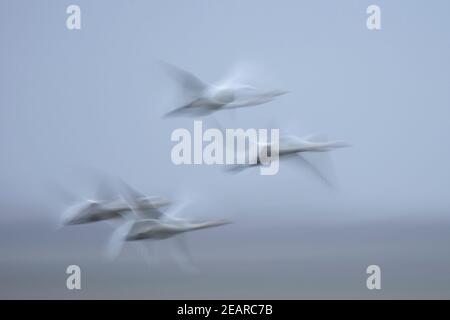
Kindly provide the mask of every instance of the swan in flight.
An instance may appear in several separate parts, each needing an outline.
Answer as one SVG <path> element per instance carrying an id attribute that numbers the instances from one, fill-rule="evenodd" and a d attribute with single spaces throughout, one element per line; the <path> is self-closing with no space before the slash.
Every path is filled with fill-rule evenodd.
<path id="1" fill-rule="evenodd" d="M 349 147 L 350 145 L 343 141 L 328 141 L 321 135 L 312 134 L 304 137 L 300 137 L 293 135 L 285 135 L 280 137 L 279 144 L 279 156 L 284 156 L 289 155 L 294 153 L 311 152 L 327 152 L 335 149 Z M 270 153 L 271 144 L 266 144 L 264 147 L 268 149 L 266 152 Z"/>
<path id="2" fill-rule="evenodd" d="M 162 213 L 157 209 L 170 205 L 171 201 L 165 197 L 157 196 L 147 196 L 136 191 L 124 183 L 122 183 L 122 187 L 132 191 L 134 199 L 132 207 L 129 201 L 124 197 L 120 195 L 98 195 L 96 199 L 83 199 L 74 205 L 70 206 L 62 215 L 62 225 L 68 225 L 85 224 L 100 221 L 123 218 L 133 212 L 133 210 L 138 210 L 145 213 L 147 218 L 158 218 Z M 103 192 L 99 187 L 98 193 Z"/>
<path id="3" fill-rule="evenodd" d="M 273 158 L 276 152 L 279 154 L 275 161 L 290 158 L 295 156 L 304 165 L 330 187 L 333 185 L 326 176 L 309 160 L 305 156 L 309 153 L 325 153 L 336 149 L 350 147 L 350 144 L 343 141 L 329 141 L 323 134 L 311 134 L 303 137 L 299 137 L 295 135 L 284 135 L 280 136 L 279 141 L 272 143 L 256 143 L 251 141 L 250 143 L 257 148 L 257 152 L 253 154 L 257 157 L 245 164 L 240 164 L 232 166 L 230 171 L 238 172 L 249 168 L 263 165 L 267 165 L 267 160 Z"/>
<path id="4" fill-rule="evenodd" d="M 250 144 L 257 147 L 258 152 L 256 154 L 256 158 L 249 162 L 249 164 L 244 166 L 249 166 L 260 165 L 264 163 L 264 159 L 272 156 L 273 150 L 276 146 L 278 150 L 278 156 L 279 158 L 295 154 L 310 152 L 327 152 L 335 149 L 349 147 L 350 145 L 343 141 L 328 141 L 321 135 L 312 134 L 304 137 L 300 137 L 293 135 L 284 135 L 279 137 L 279 142 L 273 143 L 256 143 L 250 140 Z"/>
<path id="5" fill-rule="evenodd" d="M 277 90 L 261 91 L 250 85 L 242 83 L 238 74 L 234 74 L 221 82 L 213 84 L 207 84 L 191 73 L 187 71 L 170 64 L 163 62 L 162 64 L 170 76 L 174 78 L 181 87 L 183 92 L 187 97 L 188 102 L 180 107 L 166 113 L 166 117 L 186 115 L 184 116 L 204 116 L 222 110 L 239 108 L 260 105 L 271 101 L 279 96 L 289 92 L 282 90 Z"/>
<path id="6" fill-rule="evenodd" d="M 172 237 L 182 233 L 225 225 L 231 223 L 229 220 L 214 220 L 202 222 L 174 221 L 176 220 L 164 221 L 156 219 L 142 219 L 140 220 L 130 221 L 118 228 L 118 232 L 124 236 L 123 241 L 150 240 L 160 240 Z"/>
<path id="7" fill-rule="evenodd" d="M 175 205 L 172 201 L 160 196 L 147 196 L 120 180 L 118 194 L 113 194 L 109 190 L 111 183 L 100 185 L 97 191 L 96 200 L 85 199 L 68 208 L 63 214 L 61 221 L 63 225 L 85 224 L 100 221 L 110 222 L 114 229 L 106 248 L 106 253 L 109 258 L 114 258 L 118 256 L 125 242 L 134 241 L 147 260 L 149 256 L 143 243 L 136 240 L 160 240 L 170 238 L 179 235 L 176 240 L 185 256 L 189 256 L 187 247 L 180 235 L 192 231 L 221 226 L 231 222 L 227 220 L 193 221 L 176 216 L 180 211 L 184 211 L 184 207 L 188 202 L 180 202 Z M 162 210 L 165 206 L 170 206 L 170 212 Z M 112 220 L 119 220 L 120 226 L 115 225 Z"/>
<path id="8" fill-rule="evenodd" d="M 127 198 L 134 213 L 134 219 L 127 221 L 116 229 L 113 233 L 109 241 L 106 253 L 109 258 L 113 259 L 117 257 L 121 251 L 123 246 L 127 242 L 133 242 L 143 246 L 142 240 L 162 240 L 178 236 L 176 239 L 181 250 L 187 255 L 187 247 L 182 238 L 179 238 L 182 234 L 193 231 L 203 229 L 217 227 L 231 223 L 231 221 L 222 219 L 210 220 L 198 222 L 191 221 L 187 219 L 177 217 L 178 213 L 184 210 L 186 202 L 181 203 L 174 207 L 168 212 L 163 213 L 156 209 L 140 208 L 142 209 L 134 209 L 133 193 L 129 193 Z M 141 218 L 154 214 L 155 218 Z"/>
<path id="9" fill-rule="evenodd" d="M 133 211 L 136 219 L 129 221 L 117 229 L 119 233 L 124 234 L 122 230 L 127 230 L 124 240 L 128 241 L 148 239 L 165 239 L 185 232 L 208 228 L 215 227 L 230 223 L 228 220 L 214 220 L 203 222 L 192 222 L 187 219 L 178 217 L 179 213 L 183 212 L 189 201 L 180 202 L 177 206 L 172 206 L 171 211 L 163 213 L 156 208 L 144 207 L 139 207 L 137 201 L 139 201 L 139 195 L 132 189 L 128 187 L 125 197 Z"/>

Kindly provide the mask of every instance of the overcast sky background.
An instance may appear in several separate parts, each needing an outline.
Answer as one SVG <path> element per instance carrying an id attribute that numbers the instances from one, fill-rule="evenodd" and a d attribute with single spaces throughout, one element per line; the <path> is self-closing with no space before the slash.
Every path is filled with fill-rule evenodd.
<path id="1" fill-rule="evenodd" d="M 449 1 L 346 1 L 200 0 L 178 1 L 5 1 L 0 1 L 0 239 L 0 297 L 85 297 L 190 298 L 363 297 L 450 297 L 449 255 L 445 245 L 449 242 L 450 136 L 450 42 Z M 235 65 L 246 65 L 257 71 L 254 83 L 263 88 L 287 89 L 291 92 L 265 105 L 236 111 L 233 116 L 221 112 L 216 118 L 227 127 L 261 128 L 275 122 L 283 132 L 301 135 L 324 131 L 330 138 L 348 141 L 353 147 L 331 153 L 338 186 L 331 191 L 304 168 L 282 161 L 278 176 L 260 176 L 258 170 L 249 170 L 238 175 L 225 174 L 222 167 L 172 165 L 170 133 L 178 127 L 193 128 L 192 119 L 162 119 L 163 114 L 173 108 L 174 85 L 157 63 L 162 59 L 191 71 L 207 82 L 216 81 Z M 139 256 L 129 250 L 113 263 L 106 261 L 101 252 L 111 230 L 105 225 L 83 226 L 54 231 L 54 221 L 63 208 L 60 197 L 49 186 L 56 182 L 82 197 L 94 193 L 96 171 L 120 177 L 148 194 L 195 195 L 197 201 L 188 208 L 187 216 L 233 219 L 234 225 L 190 235 L 189 240 L 198 270 L 195 276 L 182 274 L 167 257 L 151 271 Z M 65 266 L 78 263 L 88 277 L 80 293 L 65 290 Z M 385 272 L 383 290 L 376 294 L 365 289 L 365 268 L 370 264 L 379 264 Z M 382 9 L 382 31 L 369 31 L 366 27 L 366 6 L 376 2 Z M 66 28 L 66 7 L 72 3 L 81 6 L 82 30 L 71 31 Z M 206 126 L 215 126 L 210 117 L 205 119 Z"/>

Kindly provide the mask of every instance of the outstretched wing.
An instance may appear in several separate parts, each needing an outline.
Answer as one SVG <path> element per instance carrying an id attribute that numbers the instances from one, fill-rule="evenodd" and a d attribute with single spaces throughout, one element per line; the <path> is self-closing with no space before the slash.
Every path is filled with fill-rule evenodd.
<path id="1" fill-rule="evenodd" d="M 319 168 L 310 161 L 306 159 L 304 155 L 298 154 L 296 154 L 297 158 L 303 166 L 304 166 L 309 170 L 317 177 L 326 185 L 330 188 L 334 188 L 334 184 L 333 183 L 327 175 L 322 172 Z"/>
<path id="2" fill-rule="evenodd" d="M 239 100 L 227 104 L 222 108 L 225 109 L 231 109 L 245 107 L 260 105 L 269 102 L 273 100 L 273 97 L 271 97 L 263 95 L 259 95 L 251 98 Z"/>
<path id="3" fill-rule="evenodd" d="M 144 218 L 159 219 L 165 214 L 156 208 L 149 206 L 142 206 L 140 202 L 143 199 L 148 199 L 148 197 L 144 194 L 135 189 L 123 181 L 121 181 L 121 185 L 122 195 L 129 205 L 131 211 L 135 214 L 137 218 Z"/>
<path id="4" fill-rule="evenodd" d="M 166 71 L 181 87 L 185 92 L 193 96 L 199 96 L 208 86 L 197 77 L 191 73 L 185 70 L 175 66 L 166 62 L 160 61 L 161 65 Z"/>
<path id="5" fill-rule="evenodd" d="M 137 200 L 137 199 L 141 198 L 146 197 L 146 195 L 136 189 L 132 187 L 128 184 L 121 180 L 120 183 L 120 189 L 125 199 L 126 200 L 131 204 L 135 204 Z"/>
<path id="6" fill-rule="evenodd" d="M 237 108 L 250 106 L 254 106 L 266 103 L 271 101 L 276 97 L 287 93 L 287 91 L 275 90 L 271 90 L 273 91 L 269 91 L 256 94 L 252 94 L 251 96 L 245 98 L 237 99 L 234 101 L 228 104 L 223 107 L 225 109 L 230 108 L 228 109 Z"/>

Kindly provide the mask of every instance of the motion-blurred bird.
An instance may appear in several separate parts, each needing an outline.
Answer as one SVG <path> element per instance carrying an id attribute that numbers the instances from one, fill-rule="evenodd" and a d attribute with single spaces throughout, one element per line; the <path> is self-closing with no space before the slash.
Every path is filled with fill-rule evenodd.
<path id="1" fill-rule="evenodd" d="M 295 156 L 298 159 L 310 170 L 324 182 L 331 187 L 332 184 L 326 176 L 310 161 L 306 159 L 305 155 L 309 153 L 321 153 L 331 151 L 335 149 L 348 147 L 351 145 L 343 141 L 329 141 L 323 134 L 311 134 L 303 137 L 299 137 L 295 135 L 284 135 L 280 136 L 279 142 L 275 142 L 278 149 L 278 160 Z M 273 151 L 275 144 L 273 143 L 256 143 L 258 150 L 256 154 L 256 159 L 254 159 L 247 164 L 239 164 L 232 167 L 230 171 L 241 171 L 253 167 L 267 164 L 265 159 L 270 160 L 270 158 L 274 156 Z"/>
<path id="2" fill-rule="evenodd" d="M 138 218 L 146 215 L 146 209 L 137 210 L 133 209 L 135 220 L 128 221 L 116 229 L 110 239 L 107 249 L 107 255 L 111 258 L 115 258 L 120 252 L 125 242 L 144 240 L 161 240 L 170 238 L 192 231 L 221 226 L 232 222 L 222 219 L 197 222 L 191 221 L 185 218 L 180 218 L 177 216 L 180 211 L 184 211 L 185 203 L 180 203 L 177 207 L 173 208 L 170 213 L 161 213 L 158 218 L 154 218 L 150 219 L 146 218 Z M 188 247 L 183 243 L 182 239 L 178 238 L 178 243 L 186 255 Z"/>
<path id="3" fill-rule="evenodd" d="M 85 224 L 100 221 L 122 218 L 136 210 L 144 210 L 147 214 L 146 218 L 158 218 L 160 214 L 159 208 L 167 206 L 172 203 L 169 199 L 159 196 L 147 196 L 134 190 L 133 191 L 134 196 L 133 207 L 121 194 L 105 193 L 109 186 L 100 186 L 98 190 L 96 199 L 87 199 L 85 198 L 69 208 L 63 213 L 62 220 L 63 225 Z M 122 183 L 124 188 L 128 190 L 133 190 L 128 185 Z"/>
<path id="4" fill-rule="evenodd" d="M 188 103 L 178 108 L 167 113 L 166 117 L 181 115 L 192 116 L 200 116 L 207 115 L 220 110 L 232 109 L 260 105 L 272 101 L 275 97 L 286 94 L 287 91 L 280 90 L 260 91 L 250 85 L 241 83 L 240 77 L 236 74 L 232 75 L 226 79 L 216 84 L 207 84 L 191 73 L 167 63 L 162 63 L 169 74 L 179 83 L 182 88 L 183 92 L 187 97 Z"/>
<path id="5" fill-rule="evenodd" d="M 158 240 L 170 238 L 179 234 L 191 231 L 215 227 L 225 225 L 231 223 L 229 220 L 215 220 L 203 222 L 175 221 L 174 220 L 168 221 L 169 220 L 163 221 L 155 219 L 140 219 L 142 220 L 131 221 L 127 222 L 119 232 L 127 231 L 121 234 L 125 234 L 124 241 L 130 241 L 143 240 L 147 239 L 152 240 Z"/>

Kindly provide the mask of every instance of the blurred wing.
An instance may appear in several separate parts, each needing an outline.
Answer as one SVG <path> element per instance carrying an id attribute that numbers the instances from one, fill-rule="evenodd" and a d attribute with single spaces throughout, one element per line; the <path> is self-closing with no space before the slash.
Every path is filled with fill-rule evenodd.
<path id="1" fill-rule="evenodd" d="M 168 118 L 182 116 L 187 116 L 191 115 L 191 113 L 188 106 L 183 106 L 172 110 L 164 114 L 164 118 Z"/>
<path id="2" fill-rule="evenodd" d="M 125 242 L 125 238 L 130 231 L 133 227 L 134 225 L 134 221 L 128 221 L 122 225 L 117 228 L 116 228 L 107 244 L 106 250 L 105 252 L 107 257 L 112 260 L 116 258 L 120 253 L 122 249 Z"/>
<path id="3" fill-rule="evenodd" d="M 189 273 L 197 272 L 198 271 L 193 262 L 188 245 L 186 239 L 185 235 L 181 234 L 173 238 L 173 242 L 174 246 L 173 245 L 172 255 L 175 261 L 182 271 Z"/>
<path id="4" fill-rule="evenodd" d="M 335 187 L 334 186 L 330 179 L 310 161 L 309 161 L 303 156 L 305 155 L 297 154 L 297 159 L 309 170 L 317 177 L 326 185 L 331 188 Z"/>
<path id="5" fill-rule="evenodd" d="M 206 116 L 212 113 L 225 104 L 221 103 L 216 103 L 209 101 L 205 99 L 196 99 L 196 100 L 186 105 L 181 106 L 166 113 L 163 117 L 166 118 L 185 116 L 188 117 L 197 117 Z M 196 105 L 194 108 L 192 105 L 194 102 Z"/>
<path id="6" fill-rule="evenodd" d="M 233 89 L 236 90 L 242 89 L 247 90 L 252 90 L 256 89 L 248 84 L 261 77 L 259 67 L 247 61 L 239 61 L 232 66 L 225 75 L 222 79 L 215 83 L 215 85 Z"/>
<path id="7" fill-rule="evenodd" d="M 181 87 L 185 92 L 190 94 L 193 96 L 197 96 L 201 94 L 208 86 L 204 83 L 197 77 L 191 73 L 187 71 L 166 62 L 161 62 L 161 64 L 166 71 Z"/>
<path id="8" fill-rule="evenodd" d="M 231 109 L 245 107 L 254 106 L 266 103 L 271 101 L 274 99 L 271 97 L 266 96 L 262 95 L 260 95 L 252 98 L 239 100 L 230 103 L 225 105 L 222 109 Z"/>
<path id="9" fill-rule="evenodd" d="M 120 189 L 126 201 L 127 201 L 132 204 L 136 204 L 136 200 L 140 198 L 146 197 L 146 195 L 136 189 L 132 187 L 128 184 L 121 180 L 120 183 Z"/>
<path id="10" fill-rule="evenodd" d="M 153 218 L 157 219 L 163 214 L 155 208 L 150 208 L 140 209 L 139 199 L 146 198 L 147 196 L 132 187 L 128 184 L 121 180 L 120 182 L 121 186 L 120 187 L 122 195 L 128 204 L 130 209 L 134 214 L 136 219 L 141 218 Z"/>

